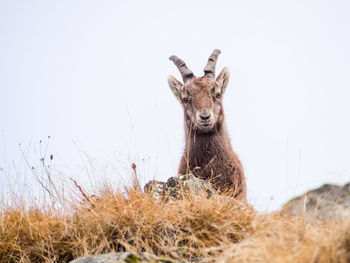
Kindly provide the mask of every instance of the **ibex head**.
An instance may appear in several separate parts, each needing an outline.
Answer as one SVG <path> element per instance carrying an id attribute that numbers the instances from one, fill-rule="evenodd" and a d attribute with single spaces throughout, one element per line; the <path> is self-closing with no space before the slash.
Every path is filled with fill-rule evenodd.
<path id="1" fill-rule="evenodd" d="M 195 77 L 192 71 L 188 68 L 183 60 L 175 56 L 171 56 L 169 59 L 174 62 L 181 74 L 184 83 L 182 83 L 172 76 L 168 76 L 168 83 L 175 96 L 183 106 L 187 123 L 198 131 L 204 133 L 212 132 L 222 123 L 223 119 L 222 98 L 229 81 L 229 70 L 225 67 L 215 80 L 215 68 L 217 59 L 221 51 L 217 49 L 215 49 L 210 56 L 207 64 L 204 70 L 204 77 Z"/>

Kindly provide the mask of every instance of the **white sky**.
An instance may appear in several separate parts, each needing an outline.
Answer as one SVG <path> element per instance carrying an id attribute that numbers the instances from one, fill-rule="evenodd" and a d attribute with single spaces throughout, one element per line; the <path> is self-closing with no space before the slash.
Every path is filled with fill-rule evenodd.
<path id="1" fill-rule="evenodd" d="M 350 102 L 350 1 L 123 1 L 61 1 L 0 1 L 0 176 L 1 190 L 6 196 L 7 186 L 25 175 L 28 181 L 32 180 L 21 155 L 18 143 L 22 144 L 28 158 L 35 164 L 39 158 L 39 140 L 47 141 L 47 136 L 51 136 L 48 153 L 54 153 L 54 166 L 84 180 L 87 171 L 74 168 L 84 166 L 81 156 L 83 151 L 95 158 L 88 161 L 97 163 L 92 174 L 102 173 L 113 181 L 126 182 L 131 161 L 136 161 L 143 183 L 152 178 L 163 180 L 176 174 L 183 147 L 183 112 L 166 83 L 169 73 L 181 79 L 180 75 L 168 57 L 173 54 L 180 56 L 199 77 L 202 73 L 208 57 L 215 47 L 222 50 L 217 66 L 217 72 L 227 65 L 230 69 L 231 79 L 224 100 L 227 124 L 234 149 L 240 157 L 245 168 L 248 186 L 249 201 L 262 211 L 276 209 L 289 198 L 325 183 L 344 183 L 350 180 L 350 127 L 349 122 Z"/>

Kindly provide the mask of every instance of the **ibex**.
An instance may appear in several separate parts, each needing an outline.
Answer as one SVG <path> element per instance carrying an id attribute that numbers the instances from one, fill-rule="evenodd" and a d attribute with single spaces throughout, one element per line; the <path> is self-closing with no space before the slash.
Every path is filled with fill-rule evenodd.
<path id="1" fill-rule="evenodd" d="M 209 58 L 205 68 L 203 77 L 195 77 L 192 71 L 186 66 L 185 62 L 176 56 L 171 56 L 169 59 L 174 62 L 181 74 L 184 83 L 182 83 L 172 76 L 168 76 L 168 83 L 173 93 L 182 106 L 184 111 L 185 138 L 186 138 L 184 153 L 180 162 L 178 173 L 181 174 L 192 173 L 197 177 L 211 182 L 217 190 L 225 194 L 229 194 L 239 200 L 246 201 L 246 184 L 242 166 L 240 161 L 232 149 L 229 137 L 226 128 L 222 103 L 223 95 L 227 87 L 229 80 L 229 71 L 226 66 L 215 80 L 215 70 L 217 58 L 222 51 L 215 49 Z"/>

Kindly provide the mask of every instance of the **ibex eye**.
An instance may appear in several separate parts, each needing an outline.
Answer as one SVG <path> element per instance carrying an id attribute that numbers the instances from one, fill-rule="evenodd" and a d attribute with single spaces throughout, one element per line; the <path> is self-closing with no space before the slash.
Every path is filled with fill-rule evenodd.
<path id="1" fill-rule="evenodd" d="M 189 99 L 188 98 L 184 98 L 181 100 L 185 103 L 189 103 Z"/>
<path id="2" fill-rule="evenodd" d="M 218 98 L 222 97 L 221 96 L 221 93 L 217 93 L 215 97 Z"/>

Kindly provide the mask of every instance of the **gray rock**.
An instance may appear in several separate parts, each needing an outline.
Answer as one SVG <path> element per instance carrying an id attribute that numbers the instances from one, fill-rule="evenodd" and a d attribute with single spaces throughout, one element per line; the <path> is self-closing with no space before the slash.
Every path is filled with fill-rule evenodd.
<path id="1" fill-rule="evenodd" d="M 103 254 L 88 256 L 76 259 L 76 260 L 71 261 L 71 263 L 136 263 L 140 262 L 165 263 L 182 263 L 182 261 L 177 261 L 164 257 L 158 257 L 145 252 L 143 253 L 121 252 L 117 253 L 113 253 Z"/>
<path id="2" fill-rule="evenodd" d="M 350 183 L 343 186 L 327 184 L 324 185 L 319 188 L 310 191 L 302 195 L 291 200 L 284 205 L 281 211 L 287 213 L 294 215 L 303 216 L 307 215 L 314 216 L 320 220 L 333 219 L 344 220 L 350 218 Z"/>
<path id="3" fill-rule="evenodd" d="M 187 174 L 185 175 L 181 175 L 174 177 L 170 177 L 166 182 L 156 181 L 154 180 L 150 181 L 145 185 L 144 190 L 146 193 L 150 193 L 154 197 L 158 199 L 165 199 L 167 200 L 172 199 L 181 199 L 184 193 L 190 193 L 198 196 L 199 195 L 204 192 L 206 192 L 208 197 L 216 195 L 216 192 L 212 185 L 204 180 L 197 178 L 191 174 Z"/>

